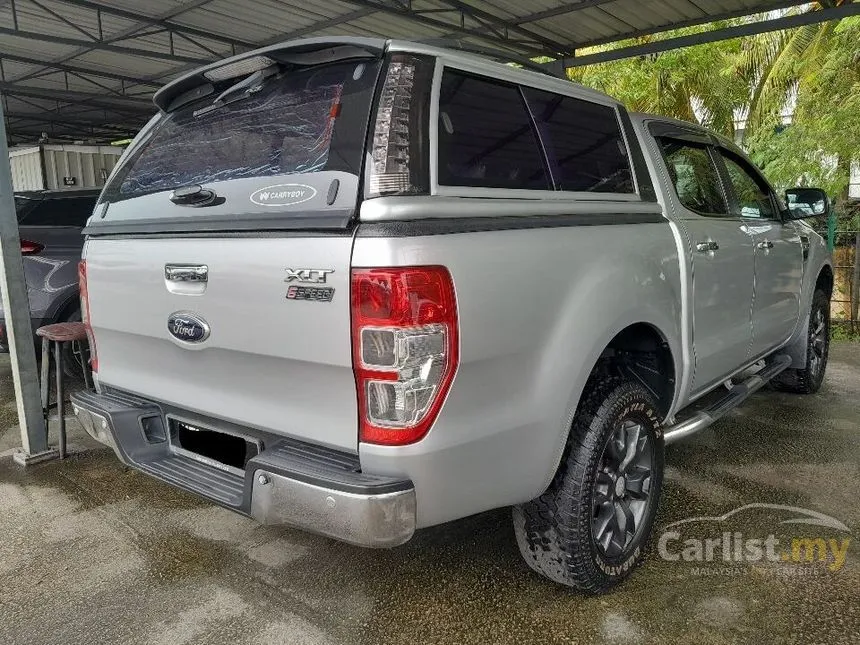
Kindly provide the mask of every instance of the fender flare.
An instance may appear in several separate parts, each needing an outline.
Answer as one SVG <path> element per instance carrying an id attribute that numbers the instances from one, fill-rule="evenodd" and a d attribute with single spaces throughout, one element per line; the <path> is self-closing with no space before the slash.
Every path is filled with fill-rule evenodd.
<path id="1" fill-rule="evenodd" d="M 679 338 L 673 338 L 664 331 L 670 327 L 665 320 L 659 321 L 652 317 L 638 319 L 622 316 L 611 325 L 607 326 L 594 344 L 588 359 L 584 361 L 571 389 L 569 398 L 565 407 L 566 411 L 552 461 L 542 488 L 542 493 L 549 487 L 559 468 L 569 436 L 574 417 L 587 381 L 602 355 L 616 336 L 629 327 L 641 324 L 648 325 L 667 343 L 674 365 L 675 375 L 674 392 L 668 416 L 673 414 L 681 396 L 681 380 L 679 376 L 682 369 L 682 354 Z"/>

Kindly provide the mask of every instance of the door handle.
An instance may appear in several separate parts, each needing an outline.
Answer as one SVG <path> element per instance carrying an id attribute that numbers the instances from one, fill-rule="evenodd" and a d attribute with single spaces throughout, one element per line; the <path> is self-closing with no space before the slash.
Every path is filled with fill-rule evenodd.
<path id="1" fill-rule="evenodd" d="M 709 241 L 705 242 L 700 242 L 696 244 L 696 250 L 701 253 L 715 252 L 715 251 L 719 250 L 719 244 L 714 241 Z"/>
<path id="2" fill-rule="evenodd" d="M 166 280 L 172 282 L 208 282 L 208 265 L 176 264 L 166 264 L 164 270 Z"/>
<path id="3" fill-rule="evenodd" d="M 758 243 L 757 243 L 756 247 L 759 249 L 763 250 L 767 250 L 772 249 L 774 245 L 772 241 L 766 240 L 765 240 Z"/>

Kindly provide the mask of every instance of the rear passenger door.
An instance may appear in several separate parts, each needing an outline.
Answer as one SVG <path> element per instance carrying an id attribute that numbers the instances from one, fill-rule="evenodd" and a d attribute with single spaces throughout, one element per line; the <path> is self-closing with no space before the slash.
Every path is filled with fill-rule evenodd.
<path id="1" fill-rule="evenodd" d="M 692 331 L 695 367 L 692 389 L 694 394 L 726 378 L 747 362 L 751 338 L 751 314 L 754 268 L 754 239 L 747 231 L 744 222 L 730 213 L 728 201 L 712 146 L 704 142 L 660 136 L 657 141 L 661 147 L 674 194 L 676 220 L 686 231 L 691 248 L 692 301 L 693 319 Z"/>
<path id="2" fill-rule="evenodd" d="M 773 192 L 756 170 L 741 156 L 722 147 L 719 151 L 732 192 L 732 214 L 741 218 L 755 243 L 755 283 L 752 313 L 752 336 L 751 355 L 757 357 L 780 345 L 790 337 L 796 325 L 800 311 L 800 298 L 803 269 L 803 251 L 800 237 L 792 224 L 783 224 Z"/>

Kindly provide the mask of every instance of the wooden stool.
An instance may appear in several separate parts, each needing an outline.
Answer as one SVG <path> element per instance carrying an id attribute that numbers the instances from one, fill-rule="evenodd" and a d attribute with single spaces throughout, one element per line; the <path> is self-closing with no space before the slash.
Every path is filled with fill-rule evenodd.
<path id="1" fill-rule="evenodd" d="M 40 327 L 35 333 L 42 338 L 41 391 L 41 400 L 47 433 L 49 410 L 49 395 L 50 391 L 49 380 L 50 344 L 54 342 L 54 349 L 56 381 L 56 403 L 59 425 L 59 451 L 60 459 L 64 459 L 66 455 L 66 428 L 64 414 L 64 377 L 62 353 L 62 344 L 68 342 L 79 342 L 87 340 L 86 328 L 83 322 L 65 322 Z M 85 387 L 90 387 L 87 369 L 83 369 Z"/>

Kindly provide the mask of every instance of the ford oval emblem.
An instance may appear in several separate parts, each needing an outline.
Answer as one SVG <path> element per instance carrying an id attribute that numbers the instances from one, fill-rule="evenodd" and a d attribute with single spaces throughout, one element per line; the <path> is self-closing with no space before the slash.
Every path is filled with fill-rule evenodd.
<path id="1" fill-rule="evenodd" d="M 317 191 L 314 187 L 303 184 L 277 184 L 256 190 L 250 196 L 250 200 L 255 204 L 262 206 L 289 206 L 298 204 L 309 201 L 317 195 Z"/>
<path id="2" fill-rule="evenodd" d="M 181 311 L 172 313 L 168 318 L 168 331 L 175 338 L 181 341 L 189 343 L 200 343 L 206 340 L 210 334 L 210 328 L 206 321 L 201 317 L 193 313 Z"/>

